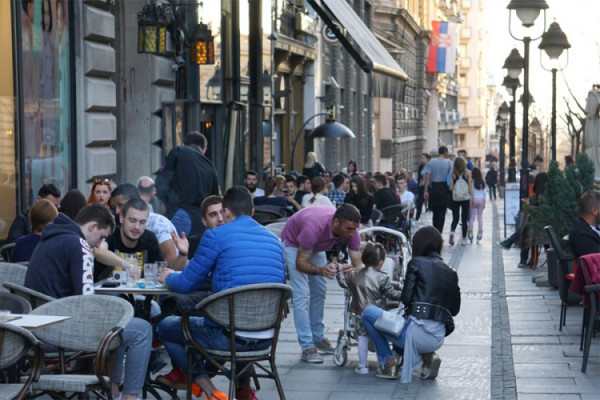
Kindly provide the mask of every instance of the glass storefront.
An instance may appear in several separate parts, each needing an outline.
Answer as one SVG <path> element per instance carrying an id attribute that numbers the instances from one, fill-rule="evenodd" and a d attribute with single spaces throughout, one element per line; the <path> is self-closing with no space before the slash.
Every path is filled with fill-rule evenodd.
<path id="1" fill-rule="evenodd" d="M 35 200 L 39 189 L 43 184 L 54 183 L 63 194 L 68 190 L 70 183 L 72 137 L 71 108 L 71 83 L 69 23 L 68 19 L 70 3 L 65 0 L 23 0 L 18 11 L 20 15 L 20 67 L 22 126 L 20 137 L 22 141 L 21 147 L 24 163 L 25 198 L 24 203 L 30 206 Z"/>

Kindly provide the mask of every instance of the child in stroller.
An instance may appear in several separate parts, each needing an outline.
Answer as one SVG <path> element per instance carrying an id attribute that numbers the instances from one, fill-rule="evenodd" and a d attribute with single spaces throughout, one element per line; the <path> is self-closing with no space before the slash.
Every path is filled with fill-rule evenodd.
<path id="1" fill-rule="evenodd" d="M 354 371 L 362 376 L 369 373 L 367 361 L 369 338 L 360 318 L 361 313 L 367 305 L 374 304 L 383 307 L 385 299 L 400 300 L 401 291 L 394 289 L 391 276 L 381 271 L 383 265 L 386 260 L 386 253 L 384 247 L 381 243 L 367 242 L 362 254 L 362 261 L 365 267 L 359 270 L 351 270 L 345 273 L 339 270 L 336 276 L 341 287 L 346 289 L 346 298 L 345 323 L 344 330 L 340 331 L 334 359 L 338 366 L 344 366 L 347 360 L 347 350 L 350 343 L 350 338 L 357 339 L 358 345 L 359 364 Z"/>

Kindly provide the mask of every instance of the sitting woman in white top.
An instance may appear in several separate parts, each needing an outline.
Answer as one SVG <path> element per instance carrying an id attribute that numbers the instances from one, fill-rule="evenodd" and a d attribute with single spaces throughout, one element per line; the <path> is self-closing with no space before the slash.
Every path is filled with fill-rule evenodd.
<path id="1" fill-rule="evenodd" d="M 329 198 L 325 194 L 327 190 L 326 186 L 326 182 L 324 178 L 318 176 L 311 179 L 311 193 L 306 194 L 302 199 L 302 207 L 304 208 L 314 206 L 326 206 L 335 207 Z"/>

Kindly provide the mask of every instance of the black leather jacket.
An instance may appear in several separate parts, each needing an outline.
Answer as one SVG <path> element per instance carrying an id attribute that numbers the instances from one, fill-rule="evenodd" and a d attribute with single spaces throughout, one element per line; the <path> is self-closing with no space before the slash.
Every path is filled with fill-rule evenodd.
<path id="1" fill-rule="evenodd" d="M 419 319 L 435 320 L 446 324 L 446 336 L 450 334 L 454 328 L 453 317 L 459 313 L 461 300 L 457 274 L 455 270 L 448 266 L 437 253 L 432 253 L 428 256 L 415 257 L 408 263 L 401 299 L 407 310 L 405 315 L 411 315 Z"/>

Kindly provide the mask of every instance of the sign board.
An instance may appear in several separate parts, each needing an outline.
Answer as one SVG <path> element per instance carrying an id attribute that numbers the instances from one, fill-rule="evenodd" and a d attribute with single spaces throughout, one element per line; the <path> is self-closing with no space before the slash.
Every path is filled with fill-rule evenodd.
<path id="1" fill-rule="evenodd" d="M 507 183 L 504 193 L 504 221 L 505 225 L 516 225 L 515 218 L 519 212 L 520 208 L 520 195 L 519 184 L 515 183 Z"/>
<path id="2" fill-rule="evenodd" d="M 323 39 L 327 44 L 337 46 L 341 44 L 332 29 L 326 24 L 323 25 L 322 35 Z M 343 33 L 343 29 L 342 25 L 335 21 L 333 21 L 333 22 L 338 29 L 339 31 Z"/>

